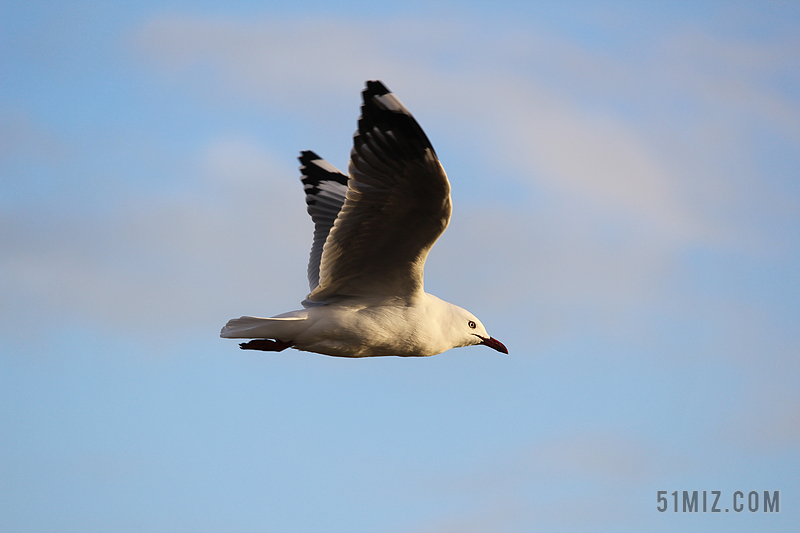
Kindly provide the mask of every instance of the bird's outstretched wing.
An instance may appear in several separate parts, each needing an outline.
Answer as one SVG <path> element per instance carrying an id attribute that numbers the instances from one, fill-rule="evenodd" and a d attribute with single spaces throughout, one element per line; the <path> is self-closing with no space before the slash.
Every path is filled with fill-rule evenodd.
<path id="1" fill-rule="evenodd" d="M 348 296 L 382 296 L 410 299 L 423 290 L 423 268 L 429 250 L 448 225 L 451 212 L 450 186 L 445 173 L 427 136 L 403 104 L 380 81 L 369 81 L 363 93 L 363 104 L 349 164 L 349 178 L 346 199 L 326 239 L 321 256 L 318 284 L 307 297 L 307 304 L 320 303 L 333 298 Z"/>
<path id="2" fill-rule="evenodd" d="M 316 289 L 319 284 L 319 268 L 325 242 L 345 200 L 348 177 L 312 151 L 303 151 L 299 157 L 301 177 L 306 196 L 307 210 L 315 226 L 312 248 L 310 254 L 307 272 L 310 290 Z"/>

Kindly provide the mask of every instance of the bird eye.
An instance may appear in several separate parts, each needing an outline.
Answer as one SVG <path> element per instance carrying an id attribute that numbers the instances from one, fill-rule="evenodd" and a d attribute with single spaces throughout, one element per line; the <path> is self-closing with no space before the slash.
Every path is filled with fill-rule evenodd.
<path id="1" fill-rule="evenodd" d="M 475 329 L 476 327 L 476 323 L 473 321 L 469 321 L 468 324 L 471 329 Z"/>

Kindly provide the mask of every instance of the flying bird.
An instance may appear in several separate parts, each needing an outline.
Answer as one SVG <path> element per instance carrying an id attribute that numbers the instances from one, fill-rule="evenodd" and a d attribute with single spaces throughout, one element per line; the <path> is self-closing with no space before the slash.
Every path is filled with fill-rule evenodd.
<path id="1" fill-rule="evenodd" d="M 228 321 L 219 335 L 224 338 L 255 339 L 239 345 L 244 350 L 281 351 L 288 348 L 340 357 L 403 356 L 431 356 L 456 347 L 482 344 L 507 354 L 506 346 L 489 335 L 480 320 L 468 311 L 423 291 L 423 268 L 430 249 L 449 224 L 452 209 L 449 180 L 426 134 L 400 100 L 379 81 L 368 81 L 362 94 L 363 103 L 349 163 L 349 178 L 312 151 L 303 151 L 299 158 L 308 211 L 315 227 L 308 269 L 310 292 L 302 303 L 304 308 L 268 318 L 246 316 Z"/>

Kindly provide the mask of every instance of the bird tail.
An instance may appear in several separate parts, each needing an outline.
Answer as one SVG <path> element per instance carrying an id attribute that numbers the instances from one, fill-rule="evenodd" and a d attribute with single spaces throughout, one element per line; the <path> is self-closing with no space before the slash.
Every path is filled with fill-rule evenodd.
<path id="1" fill-rule="evenodd" d="M 292 341 L 304 329 L 307 316 L 282 316 L 270 318 L 264 318 L 248 316 L 229 320 L 220 333 L 221 338 L 262 338 L 277 339 L 285 341 Z"/>

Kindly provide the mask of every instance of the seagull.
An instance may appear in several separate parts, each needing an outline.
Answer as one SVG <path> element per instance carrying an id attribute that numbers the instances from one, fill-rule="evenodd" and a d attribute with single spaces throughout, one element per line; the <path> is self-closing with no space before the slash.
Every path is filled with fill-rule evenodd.
<path id="1" fill-rule="evenodd" d="M 426 134 L 400 100 L 379 81 L 368 81 L 362 93 L 363 103 L 349 163 L 349 177 L 311 151 L 302 151 L 299 159 L 307 206 L 315 227 L 307 274 L 310 290 L 300 309 L 268 318 L 246 316 L 230 320 L 221 331 L 221 338 L 256 339 L 239 345 L 241 349 L 279 352 L 288 348 L 338 357 L 409 356 L 431 356 L 459 346 L 484 345 L 506 354 L 506 346 L 489 335 L 480 320 L 468 311 L 423 291 L 423 268 L 430 249 L 449 224 L 452 209 L 449 180 Z"/>

